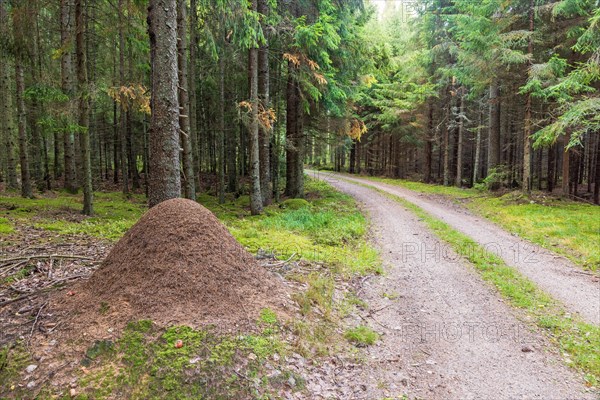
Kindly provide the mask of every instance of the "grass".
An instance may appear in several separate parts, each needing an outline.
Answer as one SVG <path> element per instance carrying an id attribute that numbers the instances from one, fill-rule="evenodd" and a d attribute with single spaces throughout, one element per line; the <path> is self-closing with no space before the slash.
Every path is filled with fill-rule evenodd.
<path id="1" fill-rule="evenodd" d="M 507 299 L 513 306 L 524 311 L 546 334 L 550 341 L 556 343 L 563 353 L 567 355 L 565 362 L 585 373 L 589 385 L 600 385 L 600 327 L 586 323 L 568 314 L 560 304 L 540 289 L 531 281 L 514 269 L 505 264 L 501 258 L 487 251 L 481 246 L 467 236 L 455 230 L 445 223 L 433 217 L 416 205 L 404 199 L 368 185 L 362 185 L 369 187 L 398 202 L 418 216 L 438 237 L 448 243 L 456 253 L 468 260 L 486 281 L 493 285 L 503 297 Z"/>
<path id="2" fill-rule="evenodd" d="M 199 198 L 200 202 L 216 214 L 227 226 L 236 239 L 252 252 L 256 253 L 260 250 L 276 255 L 279 259 L 286 259 L 290 257 L 327 264 L 333 271 L 347 277 L 355 274 L 362 275 L 382 272 L 377 251 L 366 243 L 365 236 L 368 230 L 368 223 L 352 198 L 333 189 L 330 185 L 317 180 L 307 179 L 305 186 L 308 202 L 284 202 L 282 207 L 274 205 L 265 208 L 264 215 L 251 217 L 249 211 L 238 206 L 245 201 L 233 201 L 220 205 L 214 197 L 203 195 Z"/>
<path id="3" fill-rule="evenodd" d="M 600 207 L 579 202 L 556 199 L 539 194 L 533 196 L 531 201 L 518 192 L 509 193 L 499 197 L 492 194 L 471 189 L 464 189 L 396 179 L 368 177 L 360 177 L 370 180 L 400 186 L 421 193 L 441 195 L 454 199 L 468 200 L 464 204 L 473 211 L 491 220 L 505 229 L 537 244 L 560 254 L 586 269 L 597 271 L 600 267 Z"/>
<path id="4" fill-rule="evenodd" d="M 82 196 L 70 194 L 63 192 L 54 192 L 47 195 L 33 199 L 25 199 L 20 197 L 4 195 L 0 197 L 0 235 L 14 233 L 14 225 L 28 225 L 62 234 L 83 234 L 112 241 L 117 240 L 140 218 L 146 208 L 143 196 L 139 195 L 133 195 L 128 198 L 120 193 L 113 193 L 95 192 L 94 217 L 85 217 L 81 215 L 82 203 Z"/>
<path id="5" fill-rule="evenodd" d="M 369 346 L 375 344 L 379 339 L 379 334 L 371 329 L 370 327 L 364 326 L 358 326 L 351 329 L 346 330 L 344 337 L 349 341 L 354 344 L 358 346 Z"/>

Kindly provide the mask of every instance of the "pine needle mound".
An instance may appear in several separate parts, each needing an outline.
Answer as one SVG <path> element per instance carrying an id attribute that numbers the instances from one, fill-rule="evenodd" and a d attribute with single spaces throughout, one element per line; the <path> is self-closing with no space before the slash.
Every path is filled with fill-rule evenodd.
<path id="1" fill-rule="evenodd" d="M 127 321 L 149 319 L 160 325 L 186 325 L 194 327 L 211 324 L 221 329 L 247 326 L 257 320 L 261 309 L 268 307 L 276 311 L 282 310 L 285 303 L 285 295 L 279 279 L 258 265 L 254 257 L 239 244 L 220 221 L 208 210 L 196 202 L 184 199 L 173 199 L 159 204 L 148 211 L 113 248 L 101 266 L 89 280 L 76 289 L 75 296 L 62 298 L 79 312 L 75 319 L 101 329 L 111 325 L 120 330 Z"/>

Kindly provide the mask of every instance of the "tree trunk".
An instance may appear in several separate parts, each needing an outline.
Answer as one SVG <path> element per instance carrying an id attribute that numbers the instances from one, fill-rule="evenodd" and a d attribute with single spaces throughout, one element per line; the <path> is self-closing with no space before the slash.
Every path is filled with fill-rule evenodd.
<path id="1" fill-rule="evenodd" d="M 290 197 L 299 197 L 299 193 L 298 173 L 296 170 L 298 165 L 299 149 L 297 146 L 298 139 L 299 111 L 299 102 L 298 84 L 294 75 L 296 73 L 294 64 L 288 61 L 288 77 L 286 95 L 286 105 L 287 109 L 286 116 L 286 183 L 285 194 Z"/>
<path id="2" fill-rule="evenodd" d="M 197 110 L 197 100 L 196 87 L 197 71 L 196 64 L 198 40 L 197 27 L 198 23 L 197 8 L 197 0 L 190 0 L 190 19 L 189 70 L 188 82 L 189 114 L 190 135 L 191 139 L 194 164 L 195 185 L 196 191 L 200 190 L 200 155 L 198 135 Z"/>
<path id="3" fill-rule="evenodd" d="M 119 130 L 120 154 L 120 167 L 122 174 L 122 190 L 124 194 L 129 194 L 129 170 L 128 166 L 127 137 L 127 124 L 126 111 L 122 105 L 119 112 L 120 117 Z M 123 0 L 118 0 L 119 26 L 119 83 L 122 87 L 126 85 L 125 78 L 125 66 L 124 61 L 125 53 L 124 28 L 123 7 Z"/>
<path id="4" fill-rule="evenodd" d="M 600 132 L 597 132 L 598 137 L 596 139 L 596 147 L 595 166 L 594 189 L 594 204 L 600 204 Z"/>
<path id="5" fill-rule="evenodd" d="M 443 178 L 443 186 L 449 186 L 450 182 L 450 163 L 449 159 L 450 155 L 449 134 L 449 129 L 448 125 L 450 121 L 451 111 L 450 112 L 451 104 L 451 100 L 450 98 L 446 111 L 446 123 L 443 124 Z"/>
<path id="6" fill-rule="evenodd" d="M 149 0 L 148 21 L 151 50 L 152 89 L 151 108 L 152 112 L 149 139 L 149 203 L 150 207 L 154 206 L 165 200 L 181 197 L 181 186 L 179 166 L 179 108 L 177 93 L 178 82 L 177 73 L 177 23 L 176 0 Z"/>
<path id="7" fill-rule="evenodd" d="M 260 46 L 258 52 L 258 92 L 260 103 L 265 111 L 270 110 L 270 99 L 269 94 L 270 88 L 269 51 L 269 42 L 268 28 L 266 21 L 269 11 L 268 0 L 258 0 L 258 11 L 262 16 L 263 33 L 265 31 L 265 43 Z M 272 127 L 268 124 L 263 123 L 260 128 L 259 137 L 260 176 L 261 190 L 264 206 L 269 205 L 272 200 L 271 173 L 270 160 L 271 154 L 270 147 L 272 131 Z"/>
<path id="8" fill-rule="evenodd" d="M 261 192 L 261 183 L 260 160 L 259 127 L 258 114 L 259 110 L 258 87 L 258 48 L 253 47 L 249 49 L 249 56 L 250 96 L 251 112 L 249 128 L 250 167 L 251 187 L 250 191 L 251 203 L 251 214 L 257 215 L 262 213 L 263 198 Z M 257 0 L 252 0 L 252 10 L 257 11 Z"/>
<path id="9" fill-rule="evenodd" d="M 73 115 L 73 106 L 71 102 L 73 94 L 73 77 L 72 54 L 70 50 L 72 39 L 73 26 L 72 11 L 72 0 L 61 0 L 61 47 L 63 50 L 61 54 L 61 89 L 69 98 L 69 116 Z M 66 130 L 63 135 L 64 178 L 64 188 L 71 193 L 77 192 L 77 187 L 74 160 L 74 153 L 73 132 Z"/>
<path id="10" fill-rule="evenodd" d="M 219 150 L 218 170 L 219 180 L 219 203 L 222 204 L 225 202 L 225 140 L 226 131 L 225 122 L 225 108 L 226 104 L 225 95 L 225 63 L 224 50 L 219 58 L 219 91 L 220 95 L 219 104 L 219 144 L 218 142 Z"/>
<path id="11" fill-rule="evenodd" d="M 479 121 L 477 129 L 476 138 L 474 162 L 473 171 L 473 180 L 472 185 L 474 186 L 476 184 L 479 177 L 479 173 L 481 154 L 482 131 L 483 121 L 483 113 L 480 108 L 479 115 Z"/>
<path id="12" fill-rule="evenodd" d="M 182 146 L 183 178 L 184 197 L 196 201 L 195 177 L 194 170 L 193 151 L 189 116 L 190 112 L 188 93 L 188 87 L 187 54 L 188 50 L 187 45 L 187 32 L 186 25 L 187 21 L 186 0 L 178 0 L 177 24 L 178 37 L 177 46 L 178 50 L 179 106 L 180 141 Z"/>
<path id="13" fill-rule="evenodd" d="M 428 131 L 425 138 L 424 151 L 424 183 L 431 183 L 432 161 L 432 142 L 434 135 L 434 109 L 432 100 L 429 104 L 428 119 Z"/>
<path id="14" fill-rule="evenodd" d="M 464 124 L 464 94 L 461 93 L 460 98 L 460 106 L 459 108 L 460 112 L 458 124 L 457 156 L 456 169 L 455 186 L 460 187 L 462 186 L 462 180 L 463 158 L 462 154 L 463 152 Z"/>
<path id="15" fill-rule="evenodd" d="M 570 138 L 570 132 L 567 132 L 564 138 L 564 150 L 562 164 L 562 190 L 564 197 L 569 195 L 570 171 L 570 152 L 572 152 L 568 149 L 568 145 Z"/>
<path id="16" fill-rule="evenodd" d="M 0 55 L 0 134 L 6 157 L 6 180 L 8 189 L 18 189 L 16 160 L 15 155 L 15 142 L 13 120 L 12 116 L 13 108 L 11 90 L 12 92 L 10 70 L 10 62 L 7 56 L 4 53 Z M 9 27 L 9 21 L 5 1 L 0 2 L 0 34 L 5 37 L 10 36 Z"/>
<path id="17" fill-rule="evenodd" d="M 499 87 L 497 82 L 495 82 L 490 86 L 489 113 L 489 125 L 488 148 L 488 153 L 487 174 L 489 175 L 492 169 L 496 167 L 500 162 L 500 136 L 501 116 L 499 92 Z"/>
<path id="18" fill-rule="evenodd" d="M 21 193 L 23 197 L 32 198 L 33 194 L 31 185 L 28 154 L 28 150 L 25 103 L 24 100 L 24 93 L 25 87 L 23 66 L 25 63 L 24 50 L 24 16 L 22 10 L 16 10 L 13 15 L 13 19 L 15 63 L 16 99 L 18 126 L 19 148 L 19 156 L 21 168 Z"/>
<path id="19" fill-rule="evenodd" d="M 523 146 L 523 174 L 522 187 L 524 191 L 529 194 L 531 193 L 532 185 L 532 180 L 531 173 L 532 169 L 531 160 L 532 156 L 531 151 L 532 117 L 532 98 L 531 93 L 527 93 L 526 97 Z M 529 9 L 529 31 L 533 34 L 535 26 L 534 27 L 535 19 L 535 0 L 530 0 Z M 530 34 L 528 41 L 528 53 L 530 57 L 528 64 L 528 70 L 533 65 L 531 57 L 533 57 L 533 38 Z"/>
<path id="20" fill-rule="evenodd" d="M 89 95 L 86 54 L 84 44 L 84 31 L 85 27 L 84 18 L 84 13 L 82 5 L 82 0 L 75 0 L 76 28 L 76 50 L 79 109 L 79 119 L 80 131 L 79 135 L 80 139 L 82 167 L 82 178 L 84 196 L 83 203 L 83 214 L 88 215 L 93 215 L 93 198 L 92 181 L 91 160 L 90 143 L 89 120 Z"/>

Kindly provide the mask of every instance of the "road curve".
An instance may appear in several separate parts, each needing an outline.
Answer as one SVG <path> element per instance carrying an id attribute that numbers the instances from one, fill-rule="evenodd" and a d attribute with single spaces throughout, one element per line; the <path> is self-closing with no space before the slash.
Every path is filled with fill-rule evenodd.
<path id="1" fill-rule="evenodd" d="M 580 376 L 566 366 L 544 337 L 517 318 L 517 312 L 502 301 L 494 290 L 452 250 L 446 249 L 443 257 L 427 257 L 422 251 L 414 251 L 415 245 L 422 249 L 435 249 L 442 245 L 415 216 L 404 207 L 374 190 L 326 175 L 317 176 L 357 199 L 370 217 L 373 238 L 388 269 L 385 276 L 373 278 L 359 294 L 369 303 L 369 309 L 353 323 L 362 324 L 366 321 L 383 335 L 379 344 L 366 349 L 365 363 L 360 370 L 344 371 L 342 367 L 331 379 L 345 387 L 343 398 L 372 399 L 408 394 L 410 398 L 439 400 L 578 399 L 597 399 L 595 394 L 588 392 Z"/>
<path id="2" fill-rule="evenodd" d="M 335 173 L 309 171 L 313 177 L 321 176 L 331 181 L 344 180 L 368 185 L 405 199 L 417 205 L 434 217 L 443 221 L 502 258 L 506 264 L 516 269 L 532 281 L 540 288 L 564 305 L 569 312 L 578 314 L 582 319 L 591 324 L 600 325 L 600 278 L 596 275 L 587 273 L 565 258 L 508 232 L 482 217 L 474 215 L 462 207 L 450 206 L 425 195 L 397 186 Z"/>

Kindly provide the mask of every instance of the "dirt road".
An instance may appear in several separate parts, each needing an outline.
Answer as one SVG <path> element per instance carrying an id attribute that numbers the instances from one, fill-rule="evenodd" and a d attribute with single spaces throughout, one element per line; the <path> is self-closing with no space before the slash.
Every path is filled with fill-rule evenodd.
<path id="1" fill-rule="evenodd" d="M 506 304 L 480 277 L 453 252 L 442 245 L 416 217 L 399 204 L 371 189 L 325 175 L 318 176 L 362 203 L 372 222 L 373 237 L 387 266 L 387 275 L 371 280 L 360 294 L 369 304 L 369 311 L 355 322 L 362 325 L 366 321 L 384 335 L 380 343 L 367 349 L 365 364 L 357 370 L 349 371 L 341 368 L 330 378 L 337 382 L 353 378 L 341 386 L 343 398 L 362 399 L 377 399 L 408 394 L 410 398 L 431 399 L 491 400 L 512 399 L 598 399 L 597 394 L 588 392 L 581 377 L 563 364 L 562 356 L 554 352 L 543 336 L 517 318 L 517 312 Z"/>
<path id="2" fill-rule="evenodd" d="M 502 229 L 493 223 L 466 210 L 450 202 L 443 202 L 401 187 L 359 178 L 325 172 L 320 174 L 334 181 L 340 179 L 367 184 L 403 198 L 419 206 L 433 216 L 441 220 L 485 247 L 489 251 L 503 258 L 507 265 L 515 268 L 564 305 L 570 312 L 579 314 L 588 323 L 600 325 L 600 278 L 596 275 L 586 273 L 565 258 L 531 243 Z"/>

